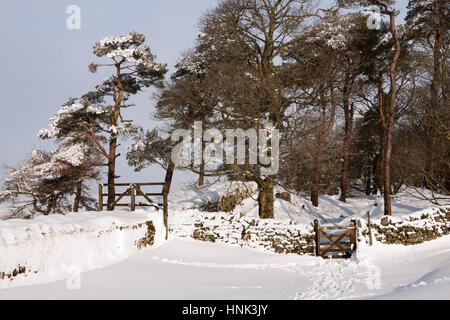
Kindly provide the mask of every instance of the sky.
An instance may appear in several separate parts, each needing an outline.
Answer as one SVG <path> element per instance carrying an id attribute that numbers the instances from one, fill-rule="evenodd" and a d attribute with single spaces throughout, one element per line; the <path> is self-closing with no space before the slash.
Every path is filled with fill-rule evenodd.
<path id="1" fill-rule="evenodd" d="M 91 52 L 94 43 L 108 36 L 116 36 L 132 30 L 142 33 L 146 36 L 146 42 L 157 57 L 157 62 L 167 63 L 170 71 L 182 53 L 192 47 L 197 33 L 197 22 L 203 13 L 217 4 L 217 0 L 98 0 L 94 1 L 80 0 L 52 0 L 30 1 L 17 0 L 2 2 L 2 8 L 0 12 L 0 40 L 2 44 L 0 52 L 1 75 L 0 80 L 1 107 L 0 126 L 0 166 L 15 166 L 24 161 L 33 149 L 38 148 L 51 151 L 52 142 L 40 141 L 37 137 L 38 130 L 48 126 L 48 120 L 68 97 L 79 97 L 105 78 L 107 74 L 93 74 L 88 71 L 88 64 L 100 60 Z M 161 124 L 151 118 L 155 102 L 152 98 L 152 91 L 148 90 L 131 99 L 137 106 L 124 112 L 125 119 L 133 119 L 135 123 L 149 129 Z M 121 177 L 116 181 L 129 182 L 159 181 L 163 179 L 165 173 L 157 167 L 151 167 L 136 174 L 124 161 L 125 149 L 129 142 L 123 140 L 117 170 Z M 81 29 L 71 30 L 67 28 L 66 21 L 70 15 L 65 12 L 70 5 L 77 5 L 81 10 Z M 194 177 L 176 171 L 174 178 L 174 189 L 179 188 Z M 399 0 L 396 5 L 404 17 L 407 0 Z M 0 180 L 5 176 L 5 171 L 0 167 Z"/>

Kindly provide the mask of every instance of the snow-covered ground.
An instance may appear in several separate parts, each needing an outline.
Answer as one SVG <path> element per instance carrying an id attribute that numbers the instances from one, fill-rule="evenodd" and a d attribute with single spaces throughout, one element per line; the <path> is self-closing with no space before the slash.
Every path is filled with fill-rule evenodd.
<path id="1" fill-rule="evenodd" d="M 125 261 L 105 268 L 83 273 L 80 277 L 80 290 L 68 290 L 67 280 L 28 287 L 18 287 L 0 291 L 0 299 L 186 299 L 384 299 L 450 299 L 450 236 L 435 241 L 412 247 L 382 245 L 366 249 L 358 254 L 364 257 L 348 260 L 324 260 L 316 257 L 272 254 L 241 248 L 234 248 L 216 244 L 174 239 L 165 245 L 156 249 L 142 252 Z"/>
<path id="2" fill-rule="evenodd" d="M 169 241 L 165 242 L 159 234 L 157 246 L 140 251 L 129 244 L 137 237 L 143 237 L 142 231 L 138 231 L 128 240 L 126 234 L 114 233 L 95 244 L 95 239 L 85 235 L 55 237 L 46 247 L 38 241 L 33 245 L 17 246 L 15 252 L 12 245 L 26 239 L 27 229 L 32 229 L 35 236 L 44 229 L 53 228 L 57 232 L 91 227 L 93 235 L 106 226 L 121 224 L 130 225 L 150 219 L 161 227 L 161 212 L 136 213 L 118 212 L 114 213 L 84 213 L 67 216 L 39 217 L 33 220 L 0 221 L 0 239 L 8 250 L 0 254 L 0 265 L 14 265 L 17 261 L 7 262 L 3 258 L 17 257 L 48 269 L 56 265 L 55 272 L 43 272 L 43 276 L 35 275 L 33 281 L 24 279 L 11 286 L 22 285 L 0 290 L 0 299 L 201 299 L 444 299 L 450 299 L 450 236 L 413 246 L 376 244 L 370 247 L 362 242 L 351 260 L 329 260 L 308 256 L 276 254 L 257 249 L 251 249 L 217 243 L 200 242 L 187 238 L 178 238 L 176 232 L 172 233 Z M 313 208 L 307 199 L 293 195 L 291 203 L 278 199 L 275 203 L 276 220 L 291 220 L 307 225 L 316 218 L 327 224 L 340 224 L 352 219 L 365 216 L 368 210 L 375 219 L 381 218 L 383 206 L 381 198 L 367 197 L 350 199 L 346 204 L 339 202 L 336 196 L 321 196 L 319 208 Z M 179 228 L 190 224 L 204 198 L 222 195 L 227 186 L 221 183 L 205 190 L 190 188 L 170 194 L 170 224 Z M 428 202 L 419 200 L 405 192 L 395 196 L 393 200 L 393 216 L 409 215 L 434 206 Z M 257 216 L 256 200 L 247 199 L 232 212 L 236 215 Z M 67 279 L 67 268 L 84 256 L 85 263 L 80 277 L 74 279 L 73 274 Z M 112 250 L 117 242 L 127 243 L 122 251 Z M 52 257 L 49 261 L 38 261 L 45 255 Z M 89 264 L 87 257 L 95 258 L 95 263 Z M 78 284 L 74 291 L 73 280 Z"/>
<path id="3" fill-rule="evenodd" d="M 132 214 L 128 212 L 89 212 L 65 215 L 39 216 L 31 220 L 16 219 L 0 221 L 0 289 L 11 287 L 49 282 L 61 279 L 79 273 L 111 265 L 124 260 L 134 255 L 151 243 L 153 247 L 164 244 L 165 230 L 161 215 L 151 212 L 136 212 Z"/>
<path id="4" fill-rule="evenodd" d="M 310 200 L 291 193 L 291 203 L 280 199 L 275 199 L 274 207 L 275 215 L 275 219 L 282 220 L 291 220 L 303 224 L 311 224 L 316 218 L 323 224 L 342 224 L 354 219 L 367 217 L 367 212 L 370 212 L 372 218 L 381 218 L 384 213 L 384 201 L 382 197 L 371 196 L 367 196 L 356 198 L 348 198 L 347 203 L 339 201 L 339 196 L 335 195 L 321 195 L 319 198 L 319 208 L 312 207 Z M 202 202 L 204 198 L 209 199 L 220 196 L 226 193 L 226 190 L 232 190 L 242 185 L 241 183 L 230 183 L 225 181 L 221 181 L 204 189 L 200 189 L 195 187 L 187 187 L 177 192 L 173 193 L 169 196 L 171 212 L 170 217 L 175 224 L 180 219 L 185 219 L 185 211 L 191 209 L 198 207 Z M 400 193 L 393 196 L 391 201 L 392 207 L 392 215 L 398 217 L 412 214 L 427 209 L 437 207 L 428 201 L 419 199 L 413 195 L 414 190 L 408 190 Z M 255 195 L 253 199 L 249 198 L 243 201 L 242 205 L 236 207 L 232 214 L 243 214 L 250 217 L 258 217 L 258 207 Z M 276 192 L 284 191 L 279 188 Z"/>

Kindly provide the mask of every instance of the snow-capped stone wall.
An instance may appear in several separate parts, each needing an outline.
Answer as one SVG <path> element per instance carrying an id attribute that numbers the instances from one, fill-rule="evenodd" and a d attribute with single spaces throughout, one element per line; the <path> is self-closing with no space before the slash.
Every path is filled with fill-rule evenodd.
<path id="1" fill-rule="evenodd" d="M 379 220 L 371 223 L 374 237 L 374 240 L 389 244 L 395 244 L 412 245 L 434 240 L 445 235 L 450 234 L 450 207 L 442 207 L 440 208 L 430 209 L 421 211 L 412 215 L 400 217 L 384 217 Z M 368 238 L 368 228 L 363 228 L 362 235 Z"/>
<path id="2" fill-rule="evenodd" d="M 185 226 L 174 230 L 177 235 L 183 237 L 191 237 L 196 240 L 225 243 L 242 247 L 259 248 L 278 253 L 305 254 L 314 255 L 314 232 L 312 226 L 292 223 L 291 221 L 261 219 L 221 213 L 199 213 L 194 216 L 193 228 L 190 229 Z"/>
<path id="3" fill-rule="evenodd" d="M 298 224 L 288 220 L 268 220 L 232 214 L 220 213 L 206 213 L 197 211 L 190 214 L 189 223 L 172 225 L 172 230 L 177 237 L 188 237 L 202 241 L 225 243 L 242 247 L 259 248 L 277 253 L 284 253 L 314 255 L 315 243 L 313 226 L 308 224 Z M 372 228 L 373 242 L 377 241 L 387 244 L 395 244 L 412 245 L 436 239 L 450 233 L 450 207 L 428 209 L 409 215 L 398 217 L 385 217 L 371 222 Z M 361 241 L 370 242 L 366 220 L 358 219 L 358 227 Z"/>
<path id="4" fill-rule="evenodd" d="M 0 288 L 54 281 L 66 278 L 74 274 L 107 266 L 119 262 L 128 258 L 144 248 L 158 245 L 164 242 L 165 231 L 161 213 L 133 212 L 106 212 L 80 213 L 65 215 L 40 216 L 30 220 L 21 219 L 0 221 Z"/>

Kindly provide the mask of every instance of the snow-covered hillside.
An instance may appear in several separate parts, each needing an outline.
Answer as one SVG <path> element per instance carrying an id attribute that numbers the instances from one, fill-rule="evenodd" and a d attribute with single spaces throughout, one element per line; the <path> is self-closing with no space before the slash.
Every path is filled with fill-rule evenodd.
<path id="1" fill-rule="evenodd" d="M 318 208 L 313 207 L 308 199 L 291 193 L 291 201 L 289 202 L 279 199 L 275 199 L 275 219 L 280 220 L 291 220 L 303 224 L 308 224 L 317 219 L 322 223 L 332 224 L 345 223 L 353 219 L 362 218 L 366 218 L 369 211 L 372 218 L 381 218 L 384 213 L 384 202 L 383 197 L 367 196 L 356 198 L 349 198 L 346 203 L 339 201 L 337 195 L 321 195 Z M 236 189 L 242 187 L 243 183 L 221 181 L 205 188 L 187 187 L 180 191 L 173 193 L 169 196 L 171 212 L 170 218 L 175 222 L 178 219 L 186 219 L 186 210 L 198 208 L 205 199 L 211 199 L 222 196 L 230 190 Z M 406 190 L 392 197 L 392 204 L 393 216 L 399 217 L 418 212 L 422 210 L 437 207 L 428 201 L 418 199 L 413 190 Z M 258 217 L 258 209 L 256 196 L 245 200 L 233 210 L 233 214 L 243 214 L 249 217 Z M 279 188 L 275 192 L 282 192 L 283 190 Z M 252 186 L 250 183 L 245 186 Z"/>

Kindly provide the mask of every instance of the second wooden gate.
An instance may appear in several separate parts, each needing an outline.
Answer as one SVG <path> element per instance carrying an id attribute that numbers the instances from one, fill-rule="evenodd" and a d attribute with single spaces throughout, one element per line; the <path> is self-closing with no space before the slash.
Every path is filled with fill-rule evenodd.
<path id="1" fill-rule="evenodd" d="M 315 250 L 316 256 L 320 256 L 324 258 L 350 258 L 352 253 L 356 250 L 357 243 L 356 240 L 356 222 L 354 219 L 349 226 L 320 226 L 319 221 L 315 219 L 314 223 L 315 235 Z"/>

